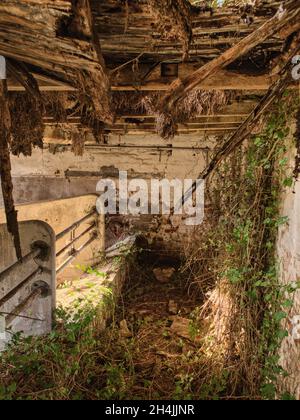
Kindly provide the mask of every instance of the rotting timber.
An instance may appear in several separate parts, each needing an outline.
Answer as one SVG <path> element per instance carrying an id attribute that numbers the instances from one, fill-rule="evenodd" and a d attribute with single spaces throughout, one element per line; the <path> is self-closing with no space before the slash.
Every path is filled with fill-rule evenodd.
<path id="1" fill-rule="evenodd" d="M 120 328 L 107 330 L 92 343 L 80 324 L 78 336 L 60 334 L 69 324 L 63 321 L 60 332 L 38 341 L 38 351 L 28 351 L 24 366 L 24 353 L 19 351 L 3 368 L 5 380 L 21 383 L 21 394 L 35 398 L 43 396 L 38 384 L 40 378 L 48 397 L 124 398 L 133 396 L 170 399 L 190 397 L 244 399 L 260 397 L 260 383 L 266 383 L 268 392 L 274 371 L 261 375 L 264 359 L 274 345 L 272 334 L 265 334 L 263 316 L 281 320 L 279 286 L 273 272 L 277 226 L 278 180 L 274 168 L 281 155 L 289 116 L 293 113 L 292 99 L 284 101 L 284 111 L 280 106 L 284 91 L 296 88 L 291 78 L 290 60 L 299 52 L 300 12 L 299 0 L 278 1 L 256 1 L 254 6 L 238 7 L 232 2 L 224 8 L 197 7 L 184 0 L 109 0 L 104 2 L 83 0 L 26 0 L 22 2 L 3 0 L 0 6 L 0 53 L 6 57 L 9 78 L 1 84 L 0 107 L 0 149 L 1 179 L 9 232 L 13 235 L 17 256 L 21 261 L 21 254 L 11 175 L 10 154 L 30 156 L 33 148 L 71 147 L 75 155 L 82 155 L 88 146 L 95 151 L 106 148 L 112 156 L 118 148 L 123 153 L 129 145 L 113 143 L 112 137 L 135 133 L 139 150 L 146 146 L 142 134 L 162 137 L 168 140 L 163 147 L 172 153 L 174 137 L 183 134 L 187 149 L 192 143 L 190 133 L 199 133 L 199 149 L 205 136 L 213 134 L 217 149 L 210 157 L 207 152 L 207 166 L 201 174 L 204 179 L 214 172 L 217 190 L 210 186 L 210 219 L 194 242 L 197 249 L 186 249 L 188 257 L 177 274 L 177 263 L 166 261 L 160 266 L 151 263 L 152 250 L 147 250 L 144 266 L 143 252 L 138 253 L 141 265 L 127 268 L 129 278 L 125 308 L 120 304 L 117 318 Z M 28 382 L 27 362 L 33 354 L 33 374 Z M 270 112 L 279 125 L 264 118 Z M 254 139 L 252 135 L 259 132 L 264 141 Z M 299 151 L 299 116 L 298 112 L 297 145 Z M 294 173 L 299 172 L 299 152 Z M 56 351 L 54 361 L 46 352 Z M 173 276 L 165 279 L 165 270 Z M 15 48 L 17 38 L 23 41 Z M 37 359 L 41 369 L 36 372 Z"/>
<path id="2" fill-rule="evenodd" d="M 62 144 L 71 144 L 74 152 L 79 155 L 83 153 L 86 139 L 91 135 L 93 145 L 108 145 L 110 133 L 122 135 L 131 132 L 135 134 L 156 133 L 172 142 L 173 135 L 195 133 L 239 133 L 269 89 L 280 84 L 281 72 L 290 57 L 288 52 L 300 29 L 300 5 L 298 0 L 288 0 L 282 5 L 276 1 L 257 1 L 255 6 L 239 7 L 233 1 L 223 8 L 212 9 L 206 6 L 197 6 L 186 0 L 161 1 L 151 0 L 110 0 L 103 2 L 84 0 L 57 0 L 53 1 L 27 0 L 17 3 L 11 0 L 3 0 L 0 5 L 0 52 L 8 61 L 8 95 L 2 95 L 2 109 L 9 102 L 13 116 L 16 102 L 31 110 L 35 120 L 36 134 L 31 143 L 32 129 L 30 124 L 18 133 L 14 117 L 10 129 L 12 140 L 2 134 L 2 185 L 7 197 L 7 213 L 10 227 L 18 243 L 18 236 L 13 208 L 12 189 L 9 185 L 8 147 L 15 154 L 30 154 L 32 146 L 46 147 L 51 142 L 51 130 L 59 130 Z M 244 110 L 242 120 L 226 118 L 225 108 Z M 29 143 L 18 148 L 18 137 L 27 138 Z M 41 135 L 45 126 L 48 130 L 47 139 Z M 249 97 L 253 102 L 249 110 Z"/>

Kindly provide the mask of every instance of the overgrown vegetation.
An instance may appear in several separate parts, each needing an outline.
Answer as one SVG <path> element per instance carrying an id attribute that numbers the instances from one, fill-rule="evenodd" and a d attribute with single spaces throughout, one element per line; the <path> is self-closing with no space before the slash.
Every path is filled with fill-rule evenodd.
<path id="1" fill-rule="evenodd" d="M 1 356 L 0 373 L 0 399 L 7 399 L 259 399 L 292 399 L 291 395 L 277 390 L 279 376 L 286 375 L 279 362 L 278 350 L 287 333 L 283 325 L 292 304 L 292 295 L 300 285 L 283 286 L 279 283 L 276 256 L 276 240 L 278 228 L 289 221 L 279 213 L 280 194 L 283 188 L 293 186 L 293 169 L 287 166 L 286 151 L 291 145 L 286 142 L 291 137 L 290 120 L 299 104 L 291 94 L 278 103 L 261 130 L 224 162 L 208 186 L 208 195 L 213 211 L 201 229 L 179 273 L 169 284 L 156 284 L 150 263 L 135 266 L 127 280 L 127 286 L 109 328 L 102 330 L 102 325 L 95 323 L 99 309 L 79 302 L 76 313 L 57 310 L 55 328 L 48 337 L 22 339 L 17 336 L 9 349 Z M 177 315 L 189 320 L 188 333 L 184 337 L 174 333 L 170 327 L 173 319 L 168 309 L 170 299 L 178 304 Z M 121 320 L 126 320 L 128 327 L 124 335 L 120 326 Z M 103 276 L 101 271 L 84 268 L 85 272 Z M 107 293 L 107 298 L 111 304 L 111 294 Z"/>
<path id="2" fill-rule="evenodd" d="M 62 400 L 91 399 L 190 399 L 194 397 L 202 398 L 203 379 L 209 370 L 199 346 L 198 326 L 195 322 L 199 298 L 189 295 L 186 282 L 183 276 L 178 275 L 168 284 L 158 284 L 153 275 L 152 266 L 145 262 L 135 266 L 127 280 L 127 284 L 110 327 L 103 331 L 97 323 L 100 308 L 94 308 L 90 302 L 79 302 L 75 311 L 57 310 L 54 331 L 47 337 L 22 339 L 18 335 L 8 350 L 2 357 L 0 368 L 0 399 L 58 399 Z M 168 310 L 169 298 L 177 302 L 179 316 L 190 316 L 190 323 L 185 339 L 177 335 L 170 330 L 172 319 Z M 121 321 L 126 318 L 129 328 L 125 336 L 120 327 Z M 84 267 L 84 271 L 95 274 L 99 271 Z M 107 293 L 108 304 L 112 304 L 110 292 Z M 103 273 L 99 272 L 101 278 Z"/>
<path id="3" fill-rule="evenodd" d="M 287 218 L 279 215 L 279 201 L 282 188 L 293 186 L 293 170 L 287 167 L 286 148 L 293 145 L 285 143 L 288 135 L 292 138 L 289 121 L 297 105 L 293 96 L 286 96 L 283 101 L 278 102 L 260 134 L 255 136 L 244 146 L 235 152 L 219 170 L 212 181 L 209 195 L 215 212 L 212 219 L 207 221 L 207 228 L 197 247 L 189 251 L 190 256 L 184 269 L 198 285 L 203 294 L 207 299 L 199 315 L 199 319 L 204 318 L 206 331 L 203 349 L 210 359 L 213 381 L 224 384 L 223 396 L 272 399 L 279 398 L 276 387 L 279 376 L 286 374 L 279 364 L 278 350 L 287 332 L 282 326 L 282 321 L 286 318 L 293 301 L 292 296 L 299 285 L 283 286 L 279 284 L 276 256 L 276 240 L 279 227 L 288 222 Z M 211 377 L 206 380 L 210 383 Z"/>

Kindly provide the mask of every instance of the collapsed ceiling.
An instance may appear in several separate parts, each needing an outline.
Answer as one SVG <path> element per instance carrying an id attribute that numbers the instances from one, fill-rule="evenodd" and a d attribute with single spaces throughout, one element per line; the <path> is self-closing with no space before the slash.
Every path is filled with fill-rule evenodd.
<path id="1" fill-rule="evenodd" d="M 205 2 L 193 2 L 201 5 L 192 5 L 186 0 L 110 0 L 103 2 L 83 0 L 49 1 L 28 0 L 20 2 L 5 0 L 0 4 L 0 54 L 7 57 L 9 74 L 8 85 L 9 92 L 19 92 L 25 90 L 39 100 L 46 109 L 43 113 L 46 123 L 69 123 L 91 128 L 97 141 L 103 141 L 104 135 L 112 132 L 120 134 L 128 132 L 158 132 L 165 138 L 171 137 L 178 132 L 206 128 L 197 117 L 213 113 L 214 109 L 207 110 L 204 103 L 203 112 L 189 113 L 190 107 L 199 111 L 202 97 L 208 98 L 201 91 L 210 90 L 212 98 L 220 97 L 217 91 L 233 90 L 240 99 L 254 92 L 259 96 L 276 80 L 276 64 L 286 46 L 288 37 L 299 28 L 299 6 L 297 1 L 287 1 L 289 10 L 277 20 L 279 2 L 265 1 L 256 2 L 256 6 L 237 7 L 233 5 L 215 9 L 205 6 Z M 52 96 L 43 92 L 56 92 Z M 184 112 L 185 118 L 178 119 Z M 235 129 L 234 123 L 228 128 Z M 191 126 L 193 119 L 197 125 Z M 38 88 L 42 93 L 39 98 Z"/>
<path id="2" fill-rule="evenodd" d="M 0 6 L 0 54 L 7 59 L 8 79 L 1 84 L 1 114 L 10 117 L 2 120 L 1 137 L 1 178 L 6 207 L 11 215 L 8 225 L 12 233 L 16 231 L 12 220 L 16 221 L 7 164 L 9 153 L 30 155 L 33 147 L 43 147 L 52 141 L 71 145 L 76 154 L 82 154 L 86 140 L 96 144 L 109 142 L 109 134 L 134 134 L 157 133 L 166 140 L 182 133 L 202 133 L 231 134 L 224 150 L 220 151 L 206 173 L 213 168 L 222 157 L 247 136 L 262 114 L 291 83 L 286 67 L 290 59 L 299 50 L 300 5 L 298 0 L 286 0 L 283 7 L 278 1 L 224 2 L 224 7 L 213 7 L 206 1 L 170 0 L 30 0 L 2 0 Z"/>

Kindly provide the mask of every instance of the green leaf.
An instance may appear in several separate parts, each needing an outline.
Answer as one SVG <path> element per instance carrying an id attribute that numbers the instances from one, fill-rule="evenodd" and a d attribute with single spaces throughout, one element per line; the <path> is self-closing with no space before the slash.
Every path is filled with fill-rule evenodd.
<path id="1" fill-rule="evenodd" d="M 281 341 L 289 335 L 287 330 L 281 330 L 279 331 L 278 332 L 278 337 L 280 341 Z"/>
<path id="2" fill-rule="evenodd" d="M 284 312 L 280 311 L 280 312 L 275 313 L 274 318 L 275 321 L 280 322 L 284 319 L 288 318 L 287 317 L 287 314 Z"/>
<path id="3" fill-rule="evenodd" d="M 289 308 L 293 307 L 293 301 L 289 299 L 288 299 L 284 301 L 282 305 L 284 308 Z"/>
<path id="4" fill-rule="evenodd" d="M 263 397 L 269 399 L 275 399 L 276 392 L 276 388 L 274 384 L 270 383 L 271 384 L 266 384 L 262 387 L 261 392 Z"/>
<path id="5" fill-rule="evenodd" d="M 284 393 L 281 397 L 280 399 L 284 401 L 296 400 L 296 398 L 290 394 L 288 393 Z"/>
<path id="6" fill-rule="evenodd" d="M 289 188 L 293 186 L 294 179 L 291 177 L 286 178 L 283 182 L 283 186 L 285 187 L 289 187 Z"/>

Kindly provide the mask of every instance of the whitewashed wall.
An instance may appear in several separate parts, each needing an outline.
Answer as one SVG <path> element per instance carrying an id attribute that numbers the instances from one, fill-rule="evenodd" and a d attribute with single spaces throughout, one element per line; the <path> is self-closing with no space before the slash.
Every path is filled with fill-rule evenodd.
<path id="1" fill-rule="evenodd" d="M 281 227 L 279 231 L 277 250 L 280 269 L 280 279 L 282 284 L 289 285 L 300 281 L 300 178 L 292 188 L 288 188 L 282 193 L 281 212 L 281 216 L 287 216 L 289 220 L 287 224 Z M 282 367 L 288 372 L 289 376 L 282 379 L 281 386 L 283 392 L 287 391 L 300 400 L 300 291 L 297 291 L 292 297 L 294 304 L 290 311 L 286 324 L 289 334 L 283 343 L 280 352 Z M 289 171 L 292 172 L 295 165 L 296 150 L 291 146 L 289 154 Z"/>

